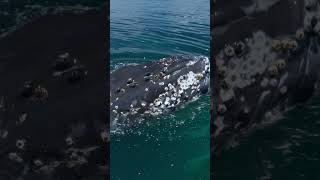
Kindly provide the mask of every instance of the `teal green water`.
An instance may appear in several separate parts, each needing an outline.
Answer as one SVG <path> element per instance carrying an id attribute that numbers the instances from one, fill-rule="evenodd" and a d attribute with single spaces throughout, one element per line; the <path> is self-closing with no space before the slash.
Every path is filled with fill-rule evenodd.
<path id="1" fill-rule="evenodd" d="M 68 9 L 79 9 L 80 6 L 85 7 L 100 7 L 104 1 L 94 0 L 53 0 L 49 1 L 37 0 L 29 0 L 25 1 L 15 0 L 5 0 L 0 2 L 0 35 L 7 32 L 7 31 L 16 29 L 18 25 L 22 23 L 26 23 L 27 21 L 32 19 L 40 15 L 40 14 L 44 15 L 45 8 L 60 7 L 64 7 L 68 6 Z"/>
<path id="2" fill-rule="evenodd" d="M 210 102 L 209 96 L 202 96 L 199 100 L 189 103 L 183 108 L 171 114 L 164 115 L 153 119 L 144 119 L 140 123 L 121 133 L 111 134 L 110 155 L 110 172 L 112 180 L 155 180 L 159 179 L 178 180 L 209 180 L 210 139 L 210 116 L 209 112 Z M 110 51 L 111 55 L 111 68 L 113 69 L 119 65 L 130 63 L 141 63 L 162 58 L 167 56 L 180 54 L 209 56 L 210 27 L 209 24 L 209 0 L 131 0 L 125 1 L 111 0 L 111 21 L 110 25 L 111 31 L 111 47 Z"/>
<path id="3" fill-rule="evenodd" d="M 242 179 L 249 180 L 270 180 L 268 179 L 279 180 L 287 179 L 294 180 L 313 180 L 320 179 L 320 140 L 320 105 L 320 99 L 315 99 L 312 103 L 304 106 L 299 106 L 291 110 L 285 114 L 283 119 L 272 125 L 258 130 L 248 136 L 243 138 L 239 146 L 232 150 L 226 150 L 219 155 L 214 157 L 215 179 L 224 180 Z"/>

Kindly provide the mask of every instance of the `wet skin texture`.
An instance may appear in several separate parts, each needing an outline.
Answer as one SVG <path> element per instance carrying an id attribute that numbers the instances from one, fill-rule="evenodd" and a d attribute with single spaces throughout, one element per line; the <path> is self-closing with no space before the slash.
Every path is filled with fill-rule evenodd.
<path id="1" fill-rule="evenodd" d="M 0 180 L 12 180 L 20 177 L 26 180 L 65 179 L 73 180 L 78 179 L 86 179 L 90 177 L 97 179 L 106 179 L 108 171 L 107 159 L 108 149 L 108 130 L 107 111 L 105 107 L 107 93 L 105 70 L 106 64 L 104 60 L 106 49 L 104 45 L 105 30 L 105 9 L 87 11 L 78 15 L 70 13 L 55 15 L 48 15 L 37 19 L 0 40 L 0 81 L 2 85 L 0 89 L 0 129 L 1 133 L 0 146 Z M 55 67 L 59 55 L 69 52 L 70 57 L 78 59 L 76 64 L 84 68 L 67 69 L 70 65 Z M 64 69 L 68 72 L 60 76 L 54 76 L 54 71 Z M 88 71 L 86 76 L 82 70 Z M 33 86 L 27 82 L 32 81 Z"/>
<path id="2" fill-rule="evenodd" d="M 112 117 L 111 121 L 116 121 L 120 119 L 132 120 L 137 117 L 148 116 L 154 116 L 164 113 L 162 112 L 172 111 L 186 102 L 190 101 L 195 97 L 208 92 L 209 88 L 209 61 L 207 57 L 174 56 L 148 63 L 136 65 L 128 65 L 118 69 L 111 73 L 111 109 Z"/>
<path id="3" fill-rule="evenodd" d="M 216 4 L 218 13 L 222 13 L 216 17 L 216 23 L 213 30 L 215 32 L 214 39 L 216 43 L 213 48 L 216 50 L 213 83 L 213 119 L 211 126 L 213 130 L 212 136 L 213 140 L 212 149 L 215 153 L 219 152 L 225 147 L 232 147 L 239 138 L 264 122 L 269 122 L 280 117 L 283 112 L 297 104 L 305 103 L 312 97 L 318 94 L 319 68 L 319 56 L 318 52 L 319 34 L 318 26 L 319 18 L 316 14 L 319 10 L 318 4 L 305 1 L 298 1 L 284 0 L 275 2 L 264 10 L 255 9 L 249 13 L 244 11 L 242 7 L 247 7 L 254 2 L 241 4 L 231 7 L 239 10 L 237 11 L 231 11 L 237 14 L 230 14 L 228 5 L 223 6 L 223 1 L 220 9 L 218 0 Z"/>

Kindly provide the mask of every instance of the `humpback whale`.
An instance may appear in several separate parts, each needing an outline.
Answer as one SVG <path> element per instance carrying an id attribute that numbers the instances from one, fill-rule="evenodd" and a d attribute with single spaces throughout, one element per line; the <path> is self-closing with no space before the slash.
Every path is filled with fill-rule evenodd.
<path id="1" fill-rule="evenodd" d="M 186 103 L 209 91 L 209 71 L 210 73 L 209 58 L 202 56 L 173 56 L 171 57 L 163 58 L 158 61 L 154 61 L 147 63 L 135 65 L 128 65 L 111 72 L 110 77 L 110 92 L 111 126 L 111 131 L 121 121 L 131 120 L 138 117 L 143 117 L 156 116 L 166 112 L 172 111 Z"/>
<path id="2" fill-rule="evenodd" d="M 212 87 L 212 94 L 213 98 L 212 107 L 212 119 L 211 123 L 212 133 L 212 151 L 216 153 L 227 147 L 231 147 L 245 134 L 262 125 L 271 123 L 280 118 L 284 112 L 298 104 L 304 104 L 319 93 L 319 45 L 320 9 L 318 1 L 302 0 L 298 1 L 284 0 L 276 1 L 246 1 L 231 7 L 239 10 L 228 16 L 228 8 L 226 4 L 220 8 L 217 1 L 217 10 L 216 23 L 213 28 L 214 56 Z"/>

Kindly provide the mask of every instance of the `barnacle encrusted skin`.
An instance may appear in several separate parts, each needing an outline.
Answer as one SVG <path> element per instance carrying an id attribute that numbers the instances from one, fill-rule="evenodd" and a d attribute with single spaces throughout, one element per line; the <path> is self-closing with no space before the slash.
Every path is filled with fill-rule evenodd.
<path id="1" fill-rule="evenodd" d="M 195 57 L 187 56 L 173 56 L 175 57 L 163 58 L 158 61 L 152 62 L 148 65 L 139 65 L 127 67 L 128 69 L 133 68 L 129 71 L 141 71 L 141 78 L 139 73 L 130 75 L 125 85 L 119 83 L 116 93 L 111 93 L 111 109 L 113 121 L 118 121 L 120 119 L 128 119 L 138 117 L 153 116 L 157 116 L 180 107 L 187 102 L 191 101 L 198 98 L 202 92 L 206 92 L 205 88 L 209 78 L 210 67 L 209 58 L 202 56 L 193 56 Z M 125 86 L 137 82 L 136 86 L 129 89 Z M 133 91 L 138 92 L 139 96 L 129 96 Z M 126 89 L 124 93 L 119 93 L 121 88 Z M 155 67 L 151 73 L 151 67 Z M 119 69 L 116 73 L 123 69 Z"/>
<path id="2" fill-rule="evenodd" d="M 212 116 L 217 117 L 213 119 L 212 127 L 216 145 L 227 141 L 251 128 L 275 119 L 295 102 L 295 96 L 299 96 L 299 93 L 305 93 L 305 97 L 303 101 L 312 96 L 314 91 L 302 92 L 297 88 L 299 83 L 306 86 L 317 88 L 317 80 L 310 78 L 318 72 L 318 63 L 312 61 L 315 59 L 308 57 L 314 53 L 312 48 L 308 48 L 309 44 L 320 37 L 320 9 L 319 2 L 315 0 L 305 0 L 302 2 L 295 2 L 301 4 L 305 4 L 305 7 L 295 6 L 293 12 L 300 12 L 295 14 L 287 13 L 296 20 L 292 27 L 282 27 L 291 33 L 271 31 L 260 27 L 256 29 L 252 28 L 251 34 L 232 41 L 233 36 L 223 44 L 219 45 L 219 50 L 215 49 L 216 69 L 214 76 L 215 87 L 213 97 L 215 100 L 212 111 Z M 226 53 L 230 44 L 234 44 L 240 40 L 243 40 L 245 49 L 241 56 L 237 56 Z M 226 28 L 225 34 L 221 33 L 221 37 L 228 37 L 227 32 L 236 32 Z M 229 27 L 235 27 L 235 24 L 241 24 L 239 19 L 239 23 L 236 22 Z M 244 13 L 252 15 L 247 8 Z M 301 83 L 300 78 L 306 80 Z M 243 27 L 249 29 L 252 27 Z"/>

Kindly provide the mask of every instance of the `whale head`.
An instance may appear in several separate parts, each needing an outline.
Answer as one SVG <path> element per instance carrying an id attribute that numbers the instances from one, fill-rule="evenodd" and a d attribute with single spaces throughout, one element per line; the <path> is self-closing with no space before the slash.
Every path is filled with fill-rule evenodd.
<path id="1" fill-rule="evenodd" d="M 137 65 L 128 65 L 120 68 L 114 71 L 110 74 L 111 79 L 110 83 L 111 97 L 110 105 L 111 109 L 111 125 L 121 119 L 131 120 L 137 117 L 146 116 L 156 116 L 175 109 L 209 91 L 210 66 L 209 59 L 203 56 L 171 56 L 173 57 L 163 58 L 159 60 Z"/>

